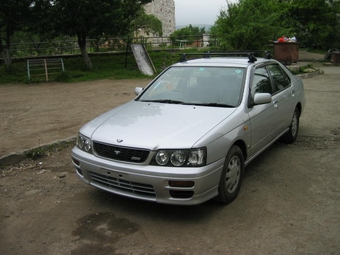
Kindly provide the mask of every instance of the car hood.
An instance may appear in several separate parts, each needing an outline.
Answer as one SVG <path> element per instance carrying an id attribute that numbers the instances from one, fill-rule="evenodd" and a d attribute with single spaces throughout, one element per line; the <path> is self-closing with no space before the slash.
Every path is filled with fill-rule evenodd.
<path id="1" fill-rule="evenodd" d="M 132 101 L 106 113 L 93 120 L 83 127 L 80 132 L 92 138 L 92 140 L 110 144 L 114 144 L 126 147 L 131 147 L 148 149 L 153 150 L 160 148 L 172 149 L 173 148 L 191 148 L 201 138 L 222 121 L 235 111 L 235 108 L 206 107 L 200 106 L 139 102 L 137 101 Z"/>

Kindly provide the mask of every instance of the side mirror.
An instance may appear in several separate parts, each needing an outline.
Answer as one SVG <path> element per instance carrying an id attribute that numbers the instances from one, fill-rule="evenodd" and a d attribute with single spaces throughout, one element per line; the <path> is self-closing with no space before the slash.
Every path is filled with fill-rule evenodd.
<path id="1" fill-rule="evenodd" d="M 254 96 L 254 105 L 258 105 L 270 103 L 272 102 L 272 98 L 271 94 L 267 93 L 256 93 Z"/>
<path id="2" fill-rule="evenodd" d="M 141 87 L 136 87 L 134 91 L 135 95 L 138 96 L 143 90 L 143 88 Z"/>

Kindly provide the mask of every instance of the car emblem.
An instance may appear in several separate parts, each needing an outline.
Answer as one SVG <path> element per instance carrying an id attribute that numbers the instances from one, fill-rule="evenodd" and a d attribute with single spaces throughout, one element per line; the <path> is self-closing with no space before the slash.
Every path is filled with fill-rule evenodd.
<path id="1" fill-rule="evenodd" d="M 114 152 L 117 156 L 118 155 L 122 152 L 118 150 L 114 150 Z"/>
<path id="2" fill-rule="evenodd" d="M 118 144 L 119 143 L 123 142 L 123 140 L 121 139 L 117 139 Z"/>
<path id="3" fill-rule="evenodd" d="M 136 161 L 140 161 L 141 159 L 141 157 L 131 157 L 131 160 Z"/>

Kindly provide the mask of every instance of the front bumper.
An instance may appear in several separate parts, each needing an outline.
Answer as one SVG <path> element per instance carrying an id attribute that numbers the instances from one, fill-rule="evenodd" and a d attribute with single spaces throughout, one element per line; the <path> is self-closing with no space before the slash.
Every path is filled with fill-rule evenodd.
<path id="1" fill-rule="evenodd" d="M 76 168 L 76 172 L 80 180 L 86 183 L 106 191 L 123 196 L 161 203 L 168 204 L 189 205 L 200 204 L 214 197 L 218 194 L 218 186 L 223 166 L 224 158 L 213 163 L 203 167 L 165 167 L 117 162 L 97 157 L 74 147 L 72 150 L 72 155 L 73 163 Z M 187 185 L 187 183 L 193 183 L 193 185 Z"/>

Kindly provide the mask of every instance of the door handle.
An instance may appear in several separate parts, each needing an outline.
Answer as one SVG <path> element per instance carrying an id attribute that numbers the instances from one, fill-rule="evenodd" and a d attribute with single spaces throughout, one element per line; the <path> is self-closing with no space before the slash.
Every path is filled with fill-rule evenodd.
<path id="1" fill-rule="evenodd" d="M 274 101 L 273 102 L 274 107 L 278 109 L 278 100 L 276 100 Z"/>

